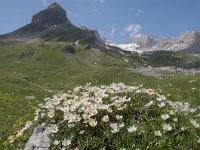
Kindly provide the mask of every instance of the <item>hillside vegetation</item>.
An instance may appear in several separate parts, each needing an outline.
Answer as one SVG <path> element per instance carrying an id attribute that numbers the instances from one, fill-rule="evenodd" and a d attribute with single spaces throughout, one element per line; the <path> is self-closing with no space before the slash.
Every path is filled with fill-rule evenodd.
<path id="1" fill-rule="evenodd" d="M 199 83 L 200 81 L 199 75 L 179 76 L 165 77 L 161 80 L 135 73 L 127 70 L 126 68 L 129 67 L 144 66 L 144 63 L 158 67 L 172 64 L 174 63 L 169 64 L 173 60 L 179 64 L 191 60 L 198 59 L 196 56 L 172 53 L 168 54 L 165 58 L 169 58 L 171 60 L 164 59 L 163 53 L 160 52 L 156 54 L 143 54 L 143 56 L 147 55 L 148 59 L 142 58 L 138 55 L 133 53 L 126 53 L 121 57 L 121 53 L 95 49 L 90 47 L 86 44 L 75 45 L 70 42 L 58 41 L 38 41 L 40 42 L 19 44 L 12 45 L 0 48 L 0 82 L 0 97 L 1 99 L 0 108 L 1 117 L 0 130 L 1 144 L 0 149 L 11 149 L 22 148 L 30 135 L 32 131 L 30 130 L 26 132 L 24 136 L 19 138 L 13 144 L 9 144 L 7 138 L 15 132 L 23 127 L 27 120 L 32 120 L 34 116 L 33 114 L 38 104 L 42 102 L 47 97 L 51 97 L 61 91 L 66 92 L 79 85 L 84 85 L 89 82 L 93 85 L 108 85 L 114 82 L 118 83 L 122 82 L 128 85 L 134 86 L 143 84 L 145 87 L 155 89 L 159 93 L 166 96 L 167 99 L 173 101 L 182 101 L 191 103 L 191 107 L 200 105 Z M 104 147 L 106 143 L 98 145 L 97 143 L 101 138 L 91 142 L 89 138 L 88 145 L 83 146 L 87 149 L 93 143 L 96 147 Z M 129 140 L 127 136 L 127 141 L 119 147 L 112 147 L 114 143 L 110 143 L 111 149 L 128 148 L 131 146 L 126 144 L 125 143 Z M 66 45 L 73 47 L 74 53 L 71 53 L 65 50 Z M 190 148 L 195 143 L 187 143 L 188 148 L 181 144 L 179 148 L 184 149 Z M 143 98 L 137 97 L 134 102 L 139 104 L 139 101 L 143 101 Z M 173 143 L 166 148 L 177 148 L 175 143 L 168 141 Z M 142 145 L 134 147 L 143 149 L 147 145 Z M 120 136 L 118 140 L 114 142 L 121 141 Z M 170 139 L 176 138 L 173 135 Z M 128 59 L 128 63 L 123 59 Z M 198 138 L 196 136 L 193 142 Z M 194 130 L 190 131 L 190 135 Z M 126 136 L 125 131 L 123 136 Z M 190 138 L 186 136 L 185 139 Z"/>

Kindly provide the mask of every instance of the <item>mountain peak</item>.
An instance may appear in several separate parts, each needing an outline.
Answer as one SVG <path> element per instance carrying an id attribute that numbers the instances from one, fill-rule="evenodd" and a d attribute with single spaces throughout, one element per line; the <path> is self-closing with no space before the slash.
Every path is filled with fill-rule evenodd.
<path id="1" fill-rule="evenodd" d="M 66 11 L 57 3 L 55 3 L 51 4 L 47 9 L 41 11 L 33 16 L 32 21 L 32 23 L 37 24 L 43 25 L 45 26 L 49 26 L 61 24 L 66 24 L 66 23 L 70 24 L 70 21 L 68 20 Z"/>
<path id="2" fill-rule="evenodd" d="M 58 8 L 62 8 L 63 9 L 60 4 L 59 4 L 56 2 L 52 3 L 48 8 L 48 9 L 56 7 Z"/>

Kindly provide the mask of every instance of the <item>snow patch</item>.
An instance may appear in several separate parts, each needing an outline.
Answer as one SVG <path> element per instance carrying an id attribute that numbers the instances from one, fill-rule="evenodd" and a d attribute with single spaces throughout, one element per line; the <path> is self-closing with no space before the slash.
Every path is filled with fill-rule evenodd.
<path id="1" fill-rule="evenodd" d="M 141 50 L 137 50 L 137 48 L 141 47 L 136 43 L 124 44 L 110 43 L 109 44 L 110 46 L 114 46 L 126 51 L 130 51 L 139 53 L 140 54 L 143 52 Z"/>

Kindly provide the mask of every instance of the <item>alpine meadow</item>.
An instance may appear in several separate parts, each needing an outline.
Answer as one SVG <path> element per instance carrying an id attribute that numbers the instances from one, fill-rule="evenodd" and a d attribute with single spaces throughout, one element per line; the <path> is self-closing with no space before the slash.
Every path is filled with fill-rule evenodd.
<path id="1" fill-rule="evenodd" d="M 66 11 L 70 9 L 54 1 L 50 4 L 43 0 L 45 9 L 34 14 L 30 23 L 14 31 L 0 35 L 0 150 L 125 150 L 200 150 L 200 30 L 186 31 L 175 37 L 166 37 L 152 36 L 139 33 L 142 28 L 138 25 L 132 25 L 124 29 L 122 35 L 131 32 L 131 42 L 122 43 L 113 42 L 100 32 L 85 26 L 74 25 L 67 15 L 74 13 Z M 108 0 L 100 1 L 91 0 L 92 4 L 97 3 L 103 7 Z M 136 18 L 146 14 L 141 10 L 136 14 Z M 113 26 L 112 33 L 117 31 Z M 121 0 L 113 2 L 117 3 Z"/>

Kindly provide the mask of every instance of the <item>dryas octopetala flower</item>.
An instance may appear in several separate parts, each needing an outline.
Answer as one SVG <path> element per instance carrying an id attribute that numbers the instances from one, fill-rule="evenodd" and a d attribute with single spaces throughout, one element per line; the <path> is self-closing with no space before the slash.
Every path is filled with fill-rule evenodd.
<path id="1" fill-rule="evenodd" d="M 154 132 L 155 136 L 162 136 L 162 134 L 160 130 Z"/>
<path id="2" fill-rule="evenodd" d="M 65 147 L 69 146 L 70 144 L 71 146 L 71 140 L 69 139 L 65 139 L 62 141 L 62 145 Z"/>
<path id="3" fill-rule="evenodd" d="M 80 133 L 78 134 L 82 134 L 86 131 L 82 130 L 78 132 Z"/>
<path id="4" fill-rule="evenodd" d="M 125 126 L 124 122 L 120 123 L 118 126 L 119 128 L 123 128 Z"/>
<path id="5" fill-rule="evenodd" d="M 53 144 L 57 146 L 58 144 L 59 146 L 60 142 L 59 140 L 55 140 L 54 139 Z"/>
<path id="6" fill-rule="evenodd" d="M 93 109 L 90 111 L 90 115 L 93 116 L 97 114 L 98 113 L 97 109 Z"/>
<path id="7" fill-rule="evenodd" d="M 169 114 L 164 114 L 160 116 L 162 117 L 161 118 L 164 120 L 166 120 L 170 118 Z"/>
<path id="8" fill-rule="evenodd" d="M 144 106 L 149 107 L 155 103 L 152 101 L 149 102 Z"/>
<path id="9" fill-rule="evenodd" d="M 197 144 L 198 142 L 200 145 L 200 138 L 198 138 L 197 140 Z"/>
<path id="10" fill-rule="evenodd" d="M 163 95 L 159 95 L 159 97 L 155 99 L 160 102 L 162 101 L 165 101 L 166 99 L 167 98 Z"/>
<path id="11" fill-rule="evenodd" d="M 91 127 L 95 127 L 97 125 L 97 121 L 95 119 L 91 119 L 89 120 L 89 124 Z"/>
<path id="12" fill-rule="evenodd" d="M 162 125 L 163 130 L 167 131 L 171 131 L 172 130 L 172 126 L 168 124 L 166 124 L 166 123 Z"/>
<path id="13" fill-rule="evenodd" d="M 111 132 L 114 133 L 120 132 L 119 131 L 119 129 L 121 128 L 119 128 L 117 123 L 111 123 L 110 126 L 112 128 Z"/>
<path id="14" fill-rule="evenodd" d="M 134 126 L 130 126 L 132 127 L 127 128 L 128 132 L 133 133 L 131 132 L 136 132 L 137 131 L 137 127 L 133 125 Z"/>
<path id="15" fill-rule="evenodd" d="M 159 105 L 158 103 L 158 107 L 163 108 L 165 105 L 164 101 L 163 103 L 162 101 Z"/>
<path id="16" fill-rule="evenodd" d="M 112 113 L 113 112 L 112 108 L 108 107 L 107 110 L 108 113 Z"/>
<path id="17" fill-rule="evenodd" d="M 105 115 L 102 119 L 103 122 L 109 122 L 109 116 L 107 115 Z"/>
<path id="18" fill-rule="evenodd" d="M 114 127 L 111 131 L 112 133 L 116 133 L 119 132 L 120 129 L 117 127 L 115 129 Z"/>
<path id="19" fill-rule="evenodd" d="M 67 125 L 69 126 L 67 127 L 72 128 L 76 126 L 74 125 L 76 124 L 72 123 Z"/>
<path id="20" fill-rule="evenodd" d="M 122 120 L 123 116 L 121 115 L 116 115 L 116 119 L 118 120 Z"/>
<path id="21" fill-rule="evenodd" d="M 199 122 L 198 124 L 196 120 L 192 120 L 192 118 L 190 121 L 192 125 L 196 128 L 199 128 L 200 126 Z"/>
<path id="22" fill-rule="evenodd" d="M 174 123 L 175 122 L 178 122 L 178 119 L 177 118 L 173 118 Z"/>
<path id="23" fill-rule="evenodd" d="M 55 124 L 54 124 L 50 126 L 50 132 L 53 133 L 57 133 L 59 130 L 57 125 Z"/>
<path id="24" fill-rule="evenodd" d="M 50 110 L 47 114 L 47 115 L 49 118 L 53 118 L 55 114 L 55 111 L 54 110 Z"/>

